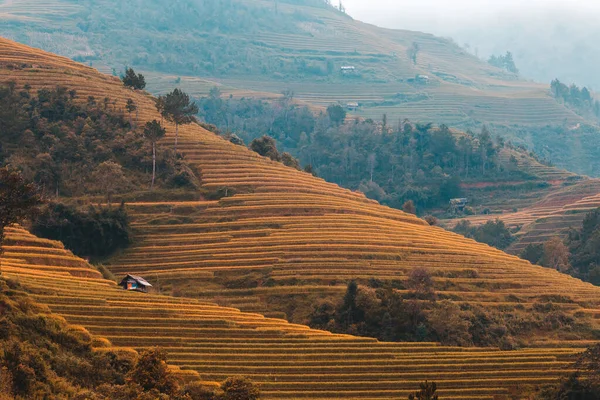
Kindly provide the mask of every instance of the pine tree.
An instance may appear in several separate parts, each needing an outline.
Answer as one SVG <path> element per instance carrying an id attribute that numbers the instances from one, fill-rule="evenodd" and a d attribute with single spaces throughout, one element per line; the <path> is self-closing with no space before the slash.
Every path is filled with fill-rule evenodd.
<path id="1" fill-rule="evenodd" d="M 164 105 L 163 114 L 166 119 L 176 125 L 175 152 L 177 152 L 178 138 L 178 133 L 179 125 L 189 124 L 195 121 L 195 115 L 198 114 L 199 110 L 198 106 L 192 101 L 190 99 L 189 95 L 178 89 L 173 89 L 175 90 L 164 97 Z M 159 104 L 157 101 L 157 108 Z"/>
<path id="2" fill-rule="evenodd" d="M 141 74 L 136 74 L 132 68 L 126 68 L 125 75 L 121 77 L 122 83 L 123 81 L 124 86 L 139 90 L 143 90 L 146 86 L 145 77 Z"/>

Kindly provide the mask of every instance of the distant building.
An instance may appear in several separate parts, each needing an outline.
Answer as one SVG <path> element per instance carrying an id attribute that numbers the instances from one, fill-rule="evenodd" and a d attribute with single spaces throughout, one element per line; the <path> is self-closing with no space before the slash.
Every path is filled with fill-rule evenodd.
<path id="1" fill-rule="evenodd" d="M 464 212 L 465 207 L 468 205 L 468 199 L 466 198 L 456 198 L 450 200 L 450 208 L 452 213 Z"/>
<path id="2" fill-rule="evenodd" d="M 149 288 L 153 286 L 141 277 L 128 274 L 120 283 L 123 290 L 134 291 L 138 291 L 147 293 Z"/>
<path id="3" fill-rule="evenodd" d="M 346 104 L 346 108 L 351 111 L 354 111 L 358 109 L 359 107 L 359 103 L 355 102 L 350 102 Z"/>

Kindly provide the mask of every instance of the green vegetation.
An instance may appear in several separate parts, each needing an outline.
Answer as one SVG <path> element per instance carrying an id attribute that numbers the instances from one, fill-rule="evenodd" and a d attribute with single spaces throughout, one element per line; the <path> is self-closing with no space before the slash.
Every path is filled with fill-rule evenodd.
<path id="1" fill-rule="evenodd" d="M 34 221 L 32 227 L 32 232 L 41 237 L 60 241 L 77 256 L 95 259 L 101 259 L 110 255 L 119 249 L 126 248 L 130 243 L 129 219 L 124 205 L 117 207 L 95 207 L 91 206 L 87 209 L 80 209 L 60 203 L 51 203 L 44 208 Z"/>
<path id="2" fill-rule="evenodd" d="M 177 152 L 179 126 L 189 124 L 196 121 L 195 116 L 199 110 L 197 105 L 192 101 L 190 99 L 189 95 L 179 89 L 175 89 L 171 92 L 164 96 L 160 96 L 157 100 L 157 109 L 161 110 L 161 115 L 170 122 L 174 123 L 176 127 L 175 142 L 175 152 Z"/>
<path id="3" fill-rule="evenodd" d="M 551 82 L 551 90 L 554 97 L 559 101 L 567 105 L 583 115 L 593 116 L 600 119 L 600 102 L 594 99 L 590 91 L 587 87 L 580 88 L 574 84 L 568 86 L 556 79 Z"/>
<path id="4" fill-rule="evenodd" d="M 44 194 L 71 197 L 97 194 L 105 196 L 109 202 L 112 195 L 133 190 L 145 190 L 150 186 L 151 176 L 146 172 L 153 167 L 153 150 L 141 132 L 134 131 L 109 98 L 98 100 L 90 96 L 83 105 L 75 92 L 60 86 L 53 90 L 42 89 L 34 93 L 27 89 L 19 92 L 13 82 L 0 88 L 0 125 L 2 132 L 0 139 L 0 165 L 8 164 L 22 171 L 24 179 L 36 183 Z M 172 150 L 164 148 L 156 152 L 157 180 L 162 187 L 185 187 L 188 183 L 181 183 L 178 177 L 182 170 L 189 171 L 184 161 L 178 159 Z M 190 181 L 196 180 L 192 175 Z"/>
<path id="5" fill-rule="evenodd" d="M 503 349 L 514 349 L 520 346 L 516 338 L 533 329 L 541 331 L 549 331 L 568 326 L 575 332 L 587 332 L 590 328 L 589 324 L 577 322 L 566 312 L 542 297 L 529 311 L 523 307 L 494 309 L 472 304 L 457 304 L 447 299 L 442 298 L 435 291 L 435 284 L 430 273 L 422 268 L 415 268 L 406 281 L 382 281 L 372 278 L 363 287 L 353 280 L 349 283 L 344 297 L 337 302 L 325 301 L 316 305 L 309 317 L 308 323 L 311 327 L 360 336 L 374 337 L 383 341 L 436 341 L 453 346 L 497 346 Z M 398 289 L 408 290 L 406 294 L 399 294 Z M 560 301 L 569 301 L 566 297 Z"/>
<path id="6" fill-rule="evenodd" d="M 505 55 L 501 55 L 497 56 L 493 55 L 489 58 L 488 63 L 499 68 L 501 68 L 518 75 L 519 71 L 515 64 L 512 53 L 509 50 Z"/>
<path id="7" fill-rule="evenodd" d="M 143 90 L 146 86 L 145 77 L 141 74 L 136 74 L 132 68 L 126 68 L 125 75 L 121 77 L 122 83 L 123 81 L 124 86 L 129 87 L 133 89 L 139 90 Z"/>
<path id="8" fill-rule="evenodd" d="M 27 218 L 31 218 L 37 209 L 37 207 L 41 205 L 42 201 L 37 189 L 34 185 L 25 181 L 22 176 L 21 173 L 8 167 L 2 167 L 0 170 L 0 257 L 2 252 L 2 245 L 4 241 L 6 227 L 13 224 L 18 223 Z"/>
<path id="9" fill-rule="evenodd" d="M 246 98 L 238 100 L 230 98 L 224 99 L 217 90 L 213 90 L 210 97 L 199 100 L 200 114 L 206 123 L 217 127 L 218 131 L 234 134 L 245 142 L 252 142 L 250 148 L 265 156 L 281 161 L 273 139 L 265 138 L 264 133 L 277 140 L 282 150 L 298 158 L 302 164 L 309 164 L 323 178 L 354 190 L 360 190 L 369 197 L 399 209 L 407 201 L 412 200 L 419 212 L 432 207 L 446 207 L 450 199 L 461 196 L 461 182 L 474 180 L 533 179 L 513 164 L 506 165 L 499 159 L 499 153 L 504 146 L 511 146 L 500 139 L 495 143 L 489 130 L 484 127 L 478 135 L 470 131 L 465 135 L 456 135 L 445 125 L 436 128 L 431 124 L 413 124 L 405 120 L 393 126 L 368 120 L 362 121 L 356 120 L 345 122 L 346 112 L 340 105 L 329 106 L 327 112 L 315 116 L 308 108 L 294 105 L 292 96 L 288 93 L 274 104 L 259 100 Z"/>
<path id="10" fill-rule="evenodd" d="M 600 286 L 600 208 L 586 214 L 580 229 L 570 229 L 566 241 L 557 236 L 553 237 L 543 244 L 529 245 L 521 252 L 520 257 L 529 261 L 546 267 L 555 269 L 594 284 Z"/>
<path id="11" fill-rule="evenodd" d="M 596 285 L 600 285 L 600 208 L 587 214 L 583 222 L 581 229 L 571 231 L 567 242 L 571 255 L 570 260 L 575 276 L 579 277 Z"/>
<path id="12" fill-rule="evenodd" d="M 445 124 L 454 128 L 478 130 L 484 124 L 520 145 L 528 146 L 560 166 L 583 174 L 600 174 L 596 160 L 600 159 L 596 147 L 577 154 L 578 144 L 585 141 L 588 132 L 571 129 L 579 124 L 598 133 L 598 129 L 564 105 L 553 100 L 545 86 L 518 80 L 513 73 L 498 69 L 469 54 L 449 40 L 415 32 L 386 30 L 354 21 L 334 7 L 320 1 L 186 1 L 167 4 L 158 0 L 149 0 L 142 5 L 112 0 L 99 0 L 85 5 L 59 0 L 41 5 L 3 4 L 0 33 L 7 37 L 60 54 L 90 65 L 99 63 L 113 69 L 115 75 L 126 75 L 125 64 L 143 72 L 151 92 L 163 94 L 171 90 L 173 82 L 194 97 L 205 96 L 217 81 L 225 94 L 246 96 L 250 94 L 269 99 L 286 90 L 295 92 L 298 98 L 315 106 L 326 108 L 333 103 L 358 105 L 353 114 L 376 120 L 387 114 L 390 121 L 408 118 L 415 122 Z M 549 130 L 560 132 L 548 142 L 545 133 Z M 508 54 L 497 57 L 504 64 Z M 350 72 L 341 67 L 354 67 Z"/>
<path id="13" fill-rule="evenodd" d="M 460 221 L 452 231 L 473 239 L 481 243 L 484 243 L 502 250 L 507 249 L 514 240 L 513 235 L 503 221 L 499 219 L 491 220 L 480 226 L 473 226 L 469 221 L 465 220 Z"/>

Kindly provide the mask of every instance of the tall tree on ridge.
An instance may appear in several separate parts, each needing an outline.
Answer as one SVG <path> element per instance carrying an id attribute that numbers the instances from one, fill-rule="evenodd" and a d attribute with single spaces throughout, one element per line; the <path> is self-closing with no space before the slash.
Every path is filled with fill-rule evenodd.
<path id="1" fill-rule="evenodd" d="M 164 97 L 164 108 L 163 113 L 165 118 L 176 125 L 175 152 L 177 152 L 178 136 L 178 131 L 179 125 L 189 124 L 195 121 L 195 115 L 199 113 L 199 108 L 195 102 L 191 101 L 189 95 L 177 88 Z"/>
<path id="2" fill-rule="evenodd" d="M 152 173 L 152 177 L 151 190 L 153 189 L 155 183 L 156 169 L 156 144 L 158 140 L 165 136 L 166 131 L 161 125 L 158 121 L 154 120 L 150 122 L 147 122 L 144 131 L 144 137 L 152 143 L 153 167 Z"/>

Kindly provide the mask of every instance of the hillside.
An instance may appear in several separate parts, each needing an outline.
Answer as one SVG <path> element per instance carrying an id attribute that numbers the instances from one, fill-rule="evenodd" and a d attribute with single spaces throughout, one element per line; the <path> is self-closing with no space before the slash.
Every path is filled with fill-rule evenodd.
<path id="1" fill-rule="evenodd" d="M 561 167 L 583 174 L 594 175 L 600 172 L 596 150 L 582 145 L 598 135 L 595 122 L 586 120 L 554 100 L 550 94 L 548 85 L 527 82 L 514 75 L 488 65 L 448 40 L 417 32 L 383 29 L 354 20 L 319 1 L 246 1 L 232 0 L 216 3 L 204 0 L 189 0 L 174 3 L 157 0 L 121 3 L 111 0 L 88 1 L 84 4 L 66 0 L 54 0 L 42 3 L 26 0 L 0 1 L 0 35 L 87 63 L 105 72 L 121 73 L 125 65 L 131 65 L 148 76 L 152 93 L 162 93 L 177 82 L 187 91 L 198 97 L 205 95 L 217 84 L 225 95 L 277 98 L 284 89 L 293 91 L 297 99 L 319 108 L 334 103 L 359 102 L 356 115 L 380 120 L 384 113 L 394 122 L 407 117 L 414 121 L 444 123 L 457 128 L 479 128 L 483 123 L 493 126 L 493 130 L 529 147 Z M 415 63 L 408 54 L 415 42 L 419 49 Z M 424 85 L 413 80 L 419 74 L 429 76 L 429 83 Z M 355 66 L 355 72 L 347 74 L 341 72 L 341 66 Z"/>
<path id="2" fill-rule="evenodd" d="M 473 216 L 463 218 L 476 225 L 482 224 L 491 219 L 499 218 L 512 228 L 518 228 L 517 239 L 508 250 L 510 253 L 519 254 L 530 244 L 542 244 L 553 237 L 558 236 L 566 237 L 570 229 L 580 229 L 586 213 L 600 207 L 600 200 L 598 194 L 600 190 L 600 182 L 596 178 L 568 184 L 568 183 L 544 190 L 534 202 L 522 203 L 523 207 L 515 211 L 508 208 L 506 203 L 500 202 L 500 208 L 492 208 L 494 214 Z M 459 219 L 443 221 L 445 225 L 452 227 Z"/>
<path id="3" fill-rule="evenodd" d="M 159 345 L 168 350 L 170 363 L 200 373 L 204 380 L 217 381 L 236 374 L 247 375 L 260 383 L 266 399 L 303 398 L 403 398 L 424 379 L 436 380 L 445 399 L 491 399 L 519 387 L 555 382 L 569 367 L 572 357 L 597 337 L 600 289 L 559 273 L 530 264 L 496 250 L 433 227 L 415 217 L 377 204 L 362 196 L 256 155 L 193 124 L 180 129 L 180 148 L 187 162 L 201 171 L 201 193 L 221 193 L 221 200 L 132 202 L 127 204 L 135 229 L 135 245 L 111 261 L 110 269 L 119 276 L 126 272 L 142 274 L 164 294 L 147 295 L 124 292 L 54 242 L 36 238 L 19 228 L 11 229 L 2 262 L 3 273 L 33 292 L 34 298 L 71 323 L 82 325 L 93 334 L 110 339 L 114 346 L 132 346 L 138 349 Z M 425 267 L 432 273 L 437 297 L 490 318 L 528 318 L 537 330 L 511 331 L 522 350 L 502 351 L 495 348 L 445 347 L 435 343 L 389 343 L 315 330 L 274 317 L 302 320 L 310 309 L 321 298 L 337 299 L 342 297 L 349 279 L 403 282 L 415 267 Z M 111 97 L 121 109 L 130 96 L 140 105 L 139 124 L 157 116 L 151 96 L 125 89 L 120 82 L 72 61 L 2 39 L 0 43 L 0 80 L 15 80 L 18 87 L 29 83 L 33 90 L 59 84 L 97 98 Z M 161 145 L 172 144 L 174 128 L 168 125 L 168 136 Z M 132 318 L 115 320 L 115 315 Z"/>
<path id="4" fill-rule="evenodd" d="M 440 394 L 447 399 L 491 399 L 512 389 L 554 382 L 569 369 L 574 356 L 581 350 L 565 342 L 566 348 L 538 348 L 507 352 L 494 349 L 445 347 L 435 343 L 382 343 L 371 339 L 331 334 L 256 314 L 243 313 L 236 309 L 220 307 L 212 303 L 182 298 L 126 292 L 117 288 L 114 282 L 104 280 L 83 261 L 64 251 L 59 243 L 36 238 L 20 228 L 10 229 L 3 259 L 3 274 L 8 278 L 16 280 L 39 302 L 48 305 L 53 312 L 64 317 L 68 322 L 83 326 L 96 337 L 108 337 L 114 346 L 132 346 L 139 350 L 159 345 L 168 352 L 170 362 L 183 368 L 191 376 L 198 370 L 204 380 L 221 380 L 228 376 L 242 374 L 250 377 L 261 384 L 261 391 L 265 399 L 320 398 L 386 399 L 404 397 L 425 377 L 439 382 Z"/>
<path id="5" fill-rule="evenodd" d="M 81 325 L 70 324 L 62 317 L 52 312 L 47 306 L 35 300 L 38 294 L 44 291 L 26 284 L 27 288 L 21 285 L 20 279 L 31 277 L 38 281 L 50 277 L 70 277 L 70 273 L 58 272 L 59 267 L 55 266 L 50 270 L 43 264 L 49 260 L 39 261 L 40 265 L 23 267 L 24 260 L 14 260 L 10 256 L 3 260 L 3 275 L 0 281 L 0 299 L 2 332 L 0 336 L 2 383 L 0 395 L 3 399 L 26 398 L 57 398 L 116 399 L 114 392 L 133 391 L 147 398 L 156 394 L 133 384 L 126 383 L 126 379 L 141 357 L 132 347 L 116 347 L 104 337 L 93 335 Z M 60 254 L 66 256 L 59 262 L 67 262 L 69 254 L 63 250 L 60 244 L 41 240 L 28 240 L 18 231 L 13 230 L 10 235 L 13 246 L 6 246 L 13 250 L 26 243 L 34 246 L 26 250 L 29 257 L 38 252 L 41 257 Z M 192 371 L 184 371 L 172 365 L 166 364 L 165 371 L 176 385 L 194 382 L 200 384 L 198 374 Z M 89 265 L 83 268 L 66 269 L 74 275 L 91 278 L 96 275 Z M 36 268 L 41 272 L 36 275 Z"/>

